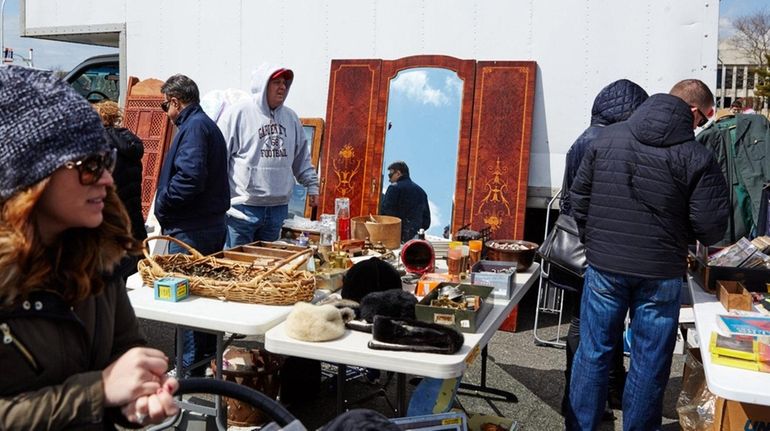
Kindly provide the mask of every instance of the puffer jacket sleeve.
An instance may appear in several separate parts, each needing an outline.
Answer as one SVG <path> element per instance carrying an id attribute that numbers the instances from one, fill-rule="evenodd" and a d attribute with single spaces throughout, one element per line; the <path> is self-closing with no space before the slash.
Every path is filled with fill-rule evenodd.
<path id="1" fill-rule="evenodd" d="M 705 245 L 713 245 L 722 239 L 727 226 L 730 207 L 728 201 L 728 191 L 726 182 L 720 168 L 712 154 L 706 154 L 704 168 L 698 170 L 691 181 L 690 209 L 689 216 L 694 238 Z"/>
<path id="2" fill-rule="evenodd" d="M 68 378 L 61 384 L 47 387 L 34 391 L 22 393 L 14 396 L 0 398 L 0 427 L 4 430 L 61 429 L 65 428 L 78 429 L 85 429 L 102 422 L 104 411 L 104 395 L 101 372 L 93 371 L 74 375 Z"/>
<path id="3" fill-rule="evenodd" d="M 585 229 L 590 201 L 593 177 L 595 157 L 595 150 L 591 147 L 585 153 L 570 190 L 570 195 L 572 215 L 575 219 L 581 236 L 581 240 L 585 241 Z"/>
<path id="4" fill-rule="evenodd" d="M 115 294 L 115 299 L 114 334 L 113 345 L 109 364 L 131 348 L 146 345 L 146 341 L 140 332 L 138 322 L 133 307 L 131 306 L 123 280 L 118 277 L 114 277 L 111 283 L 110 288 L 114 289 L 111 293 Z"/>

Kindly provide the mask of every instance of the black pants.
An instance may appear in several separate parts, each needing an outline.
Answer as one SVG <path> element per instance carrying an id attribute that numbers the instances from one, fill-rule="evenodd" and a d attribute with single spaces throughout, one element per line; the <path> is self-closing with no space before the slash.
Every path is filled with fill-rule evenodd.
<path id="1" fill-rule="evenodd" d="M 562 404 L 562 410 L 564 411 L 569 402 L 569 397 L 571 373 L 572 366 L 575 354 L 578 348 L 580 340 L 580 305 L 582 297 L 582 288 L 575 291 L 575 300 L 573 306 L 573 314 L 566 339 L 566 350 L 565 387 Z M 612 360 L 609 372 L 608 393 L 608 402 L 610 407 L 618 409 L 622 407 L 622 396 L 624 388 L 626 376 L 626 372 L 624 365 L 623 341 L 622 338 L 617 340 L 613 351 Z"/>

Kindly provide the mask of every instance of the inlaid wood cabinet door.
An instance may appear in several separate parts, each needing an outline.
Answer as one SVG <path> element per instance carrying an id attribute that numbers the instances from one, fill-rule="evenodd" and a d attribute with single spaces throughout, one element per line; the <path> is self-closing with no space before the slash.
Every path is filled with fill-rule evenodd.
<path id="1" fill-rule="evenodd" d="M 529 168 L 529 162 L 536 70 L 536 62 L 477 62 L 470 152 L 467 180 L 465 184 L 465 196 L 463 222 L 468 223 L 476 230 L 489 226 L 492 238 L 505 239 L 523 239 Z"/>
<path id="2" fill-rule="evenodd" d="M 376 140 L 375 131 L 379 95 L 381 60 L 333 60 L 331 66 L 326 125 L 323 140 L 321 162 L 321 179 L 319 213 L 334 213 L 334 200 L 338 197 L 349 197 L 351 216 L 357 216 L 369 211 L 373 184 L 371 175 L 375 168 L 379 175 L 380 166 L 372 166 L 372 159 Z"/>

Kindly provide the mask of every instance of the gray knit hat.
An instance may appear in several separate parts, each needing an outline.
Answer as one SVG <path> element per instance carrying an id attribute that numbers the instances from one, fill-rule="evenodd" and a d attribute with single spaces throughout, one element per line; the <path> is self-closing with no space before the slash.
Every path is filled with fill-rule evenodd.
<path id="1" fill-rule="evenodd" d="M 31 186 L 49 176 L 66 162 L 109 149 L 104 134 L 104 129 L 97 114 L 84 97 L 79 94 L 69 85 L 49 72 L 9 65 L 0 67 L 0 201 L 4 201 L 18 191 Z"/>

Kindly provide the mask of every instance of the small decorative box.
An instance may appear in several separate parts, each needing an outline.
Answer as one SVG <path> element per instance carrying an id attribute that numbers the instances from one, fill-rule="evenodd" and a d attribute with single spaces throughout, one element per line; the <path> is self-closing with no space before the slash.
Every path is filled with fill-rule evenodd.
<path id="1" fill-rule="evenodd" d="M 159 300 L 177 302 L 189 297 L 189 282 L 187 278 L 173 277 L 165 277 L 154 281 L 154 299 Z"/>

